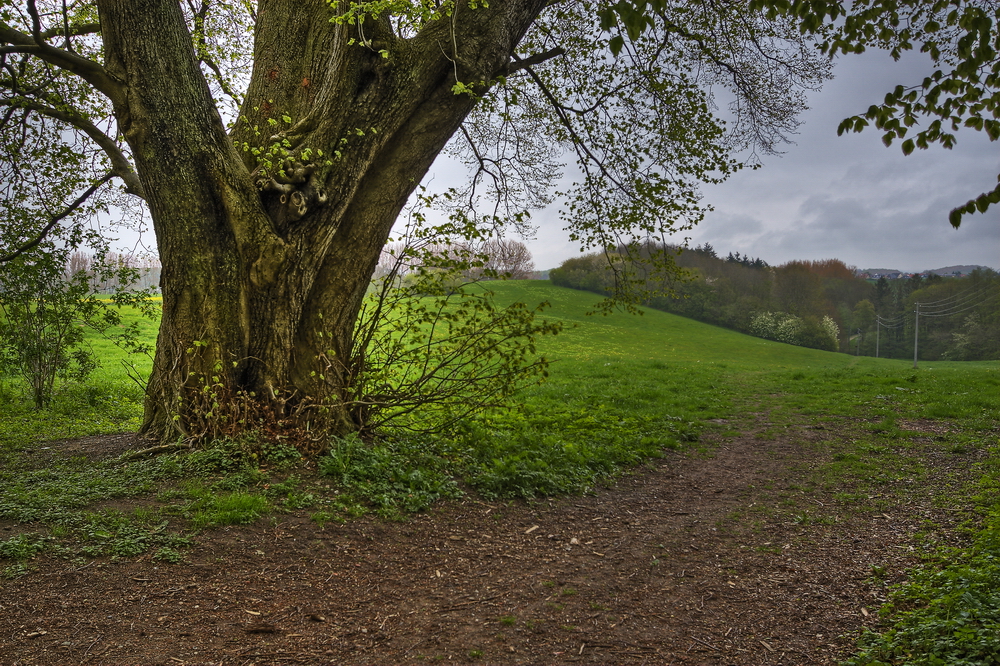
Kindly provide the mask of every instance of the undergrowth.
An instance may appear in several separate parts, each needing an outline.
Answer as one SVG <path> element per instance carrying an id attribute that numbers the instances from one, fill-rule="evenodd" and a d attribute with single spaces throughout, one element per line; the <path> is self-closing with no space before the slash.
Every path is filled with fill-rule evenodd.
<path id="1" fill-rule="evenodd" d="M 614 410 L 569 409 L 561 411 L 536 411 L 526 408 L 518 413 L 497 412 L 464 421 L 462 427 L 449 435 L 397 437 L 368 444 L 355 436 L 334 441 L 328 454 L 319 460 L 319 474 L 336 481 L 342 493 L 338 503 L 361 510 L 367 505 L 386 518 L 423 510 L 439 499 L 460 497 L 463 484 L 485 499 L 506 499 L 586 492 L 630 466 L 661 454 L 665 448 L 678 448 L 683 441 L 696 439 L 696 426 L 666 414 L 659 417 L 616 414 Z"/>
<path id="2" fill-rule="evenodd" d="M 893 590 L 889 601 L 880 611 L 884 628 L 879 632 L 865 630 L 859 639 L 857 652 L 843 664 L 849 666 L 975 666 L 1000 663 L 1000 504 L 996 500 L 1000 479 L 1000 446 L 990 447 L 990 458 L 978 466 L 983 475 L 979 482 L 981 492 L 972 497 L 986 514 L 981 525 L 969 529 L 970 543 L 965 546 L 942 546 L 919 567 L 909 573 L 908 580 Z"/>

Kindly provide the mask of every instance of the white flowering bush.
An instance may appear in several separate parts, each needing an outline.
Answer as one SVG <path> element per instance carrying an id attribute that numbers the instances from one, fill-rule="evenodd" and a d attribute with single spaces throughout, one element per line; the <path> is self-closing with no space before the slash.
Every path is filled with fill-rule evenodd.
<path id="1" fill-rule="evenodd" d="M 827 315 L 822 318 L 821 325 L 824 330 L 832 339 L 834 344 L 834 349 L 839 349 L 839 338 L 840 332 L 839 327 L 831 317 Z"/>
<path id="2" fill-rule="evenodd" d="M 799 344 L 800 335 L 803 324 L 802 319 L 796 316 L 783 313 L 777 313 L 783 317 L 779 317 L 773 340 L 789 344 Z"/>
<path id="3" fill-rule="evenodd" d="M 825 315 L 821 321 L 814 317 L 801 318 L 788 313 L 764 311 L 752 315 L 747 331 L 754 336 L 785 343 L 832 351 L 837 351 L 839 342 L 839 327 L 831 317 Z"/>
<path id="4" fill-rule="evenodd" d="M 757 313 L 751 317 L 748 332 L 752 335 L 766 339 L 797 345 L 799 333 L 802 327 L 802 320 L 798 317 L 787 313 L 766 311 Z"/>

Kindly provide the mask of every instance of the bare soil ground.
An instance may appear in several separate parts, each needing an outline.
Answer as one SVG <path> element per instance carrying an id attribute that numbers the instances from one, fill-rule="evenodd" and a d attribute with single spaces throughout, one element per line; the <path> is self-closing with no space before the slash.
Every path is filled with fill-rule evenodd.
<path id="1" fill-rule="evenodd" d="M 872 495 L 871 506 L 841 505 L 830 490 L 801 493 L 796 485 L 832 456 L 827 443 L 842 435 L 837 428 L 789 428 L 779 437 L 760 437 L 766 424 L 750 415 L 739 437 L 706 434 L 709 448 L 683 454 L 671 453 L 595 494 L 529 503 L 449 502 L 400 523 L 367 518 L 319 527 L 304 513 L 279 516 L 255 525 L 206 531 L 180 565 L 149 560 L 96 560 L 80 567 L 58 559 L 39 560 L 36 573 L 0 584 L 0 664 L 416 664 L 420 663 L 549 664 L 569 663 L 723 665 L 834 664 L 848 653 L 861 626 L 873 626 L 886 586 L 916 562 L 912 536 L 928 519 L 947 526 L 956 514 L 930 507 L 931 487 L 968 468 L 977 454 L 936 454 L 935 473 L 907 494 Z M 61 445 L 63 452 L 95 456 L 115 454 L 137 444 L 132 437 L 82 439 Z M 826 519 L 794 521 L 791 511 Z M 912 424 L 933 436 L 935 424 Z"/>

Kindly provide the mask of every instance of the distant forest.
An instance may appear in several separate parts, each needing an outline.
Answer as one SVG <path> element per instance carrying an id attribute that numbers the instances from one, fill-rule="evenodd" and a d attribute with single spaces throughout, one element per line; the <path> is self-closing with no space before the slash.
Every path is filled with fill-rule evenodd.
<path id="1" fill-rule="evenodd" d="M 648 296 L 643 305 L 764 338 L 832 351 L 902 359 L 913 357 L 914 327 L 919 304 L 918 352 L 920 360 L 1000 360 L 1000 274 L 990 270 L 977 270 L 967 277 L 916 276 L 892 280 L 867 280 L 857 276 L 855 270 L 836 259 L 817 261 L 793 261 L 774 267 L 760 259 L 733 253 L 721 258 L 710 244 L 688 249 L 657 247 L 675 254 L 675 262 L 684 269 L 689 279 L 672 284 L 673 294 Z M 610 266 L 627 260 L 628 252 L 615 253 L 594 253 L 570 259 L 549 273 L 551 281 L 557 285 L 608 295 L 615 290 L 616 272 Z"/>

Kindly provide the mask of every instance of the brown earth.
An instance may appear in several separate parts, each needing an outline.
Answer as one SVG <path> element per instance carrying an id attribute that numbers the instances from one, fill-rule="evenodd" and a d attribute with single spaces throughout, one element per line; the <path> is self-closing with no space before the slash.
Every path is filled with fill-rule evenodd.
<path id="1" fill-rule="evenodd" d="M 37 561 L 37 571 L 14 581 L 0 581 L 0 664 L 415 664 L 420 663 L 549 664 L 569 663 L 722 665 L 833 664 L 848 654 L 861 626 L 872 626 L 886 587 L 917 561 L 913 535 L 930 520 L 943 527 L 956 521 L 956 513 L 930 507 L 933 486 L 967 470 L 978 453 L 926 453 L 935 473 L 913 485 L 904 480 L 849 505 L 834 498 L 832 489 L 803 492 L 798 487 L 830 459 L 850 424 L 787 428 L 782 435 L 765 434 L 764 416 L 748 416 L 739 436 L 722 436 L 723 423 L 703 438 L 708 446 L 685 454 L 671 453 L 593 495 L 525 503 L 455 501 L 399 523 L 366 518 L 318 527 L 305 512 L 201 534 L 182 564 L 171 565 L 149 559 L 92 561 L 80 567 L 56 558 Z M 137 445 L 135 438 L 118 436 L 63 443 L 52 454 L 114 455 Z M 940 423 L 910 425 L 932 437 Z"/>

